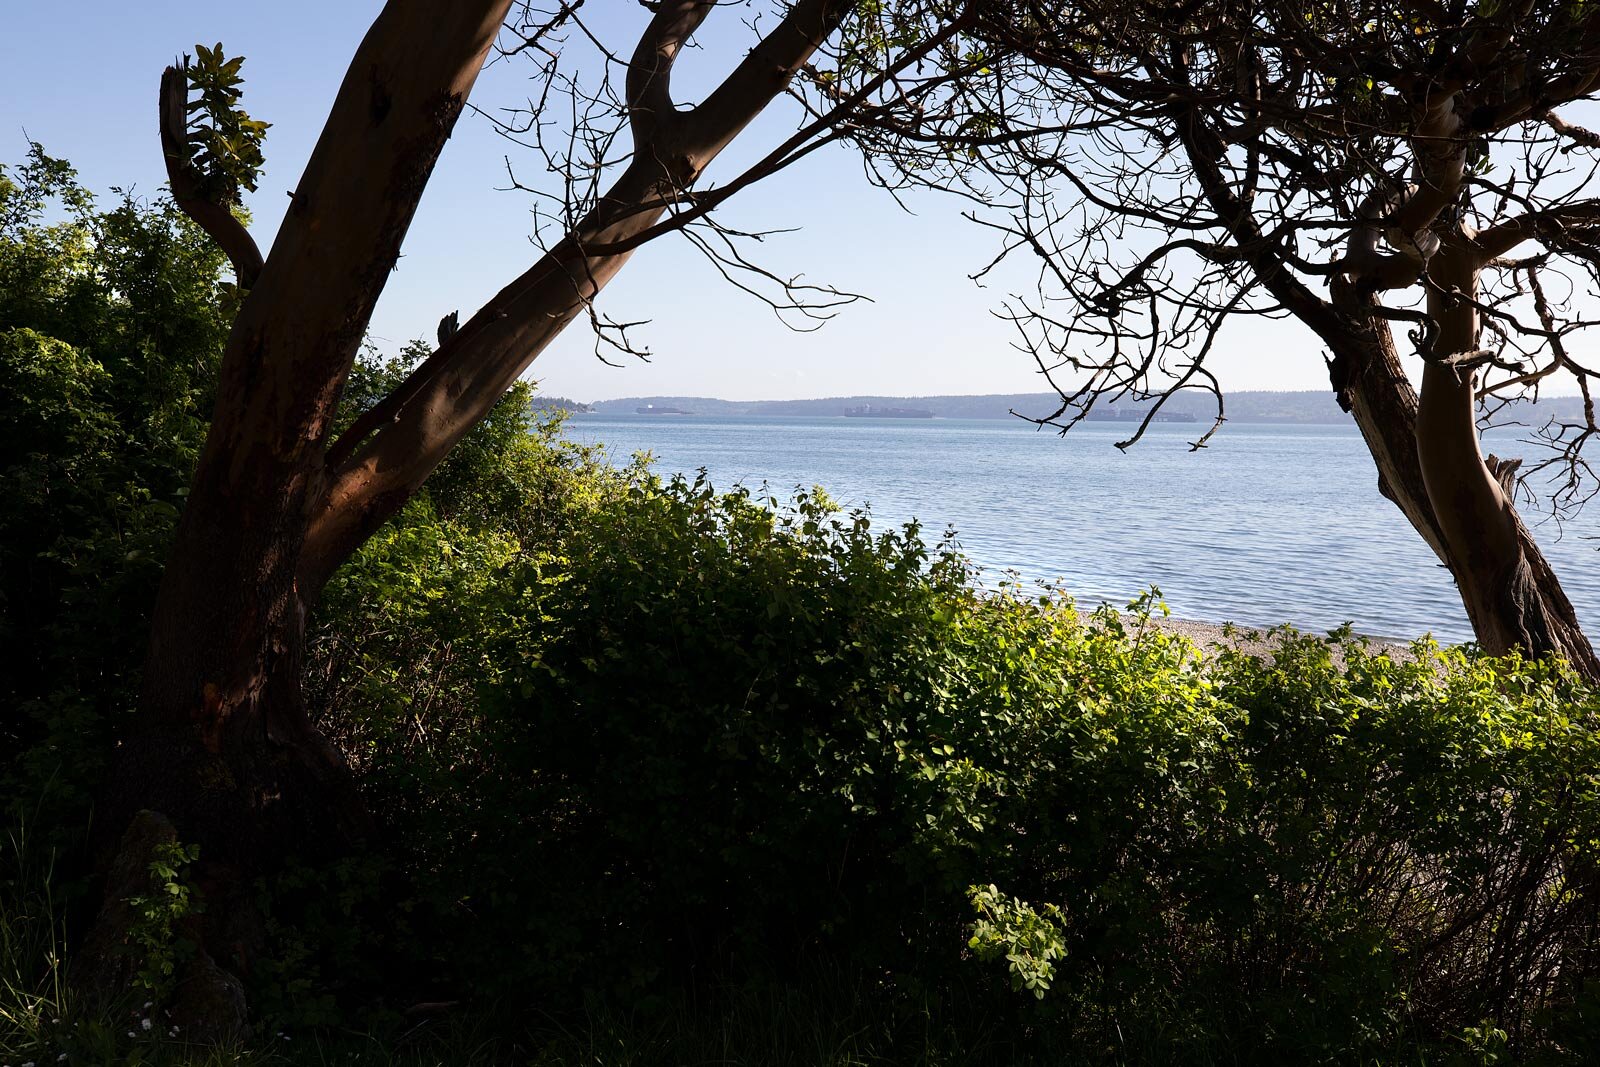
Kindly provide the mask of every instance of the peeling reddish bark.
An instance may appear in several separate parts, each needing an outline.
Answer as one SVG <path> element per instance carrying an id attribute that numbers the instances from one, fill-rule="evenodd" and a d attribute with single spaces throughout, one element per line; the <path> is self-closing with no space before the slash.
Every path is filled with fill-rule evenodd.
<path id="1" fill-rule="evenodd" d="M 664 0 L 641 41 L 627 81 L 636 141 L 634 162 L 583 224 L 481 310 L 346 440 L 330 451 L 329 435 L 341 389 L 428 179 L 510 6 L 510 0 L 389 0 L 355 55 L 272 248 L 258 270 L 247 254 L 235 258 L 242 282 L 252 282 L 224 352 L 214 414 L 155 607 L 140 710 L 115 758 L 97 821 L 103 870 L 140 869 L 125 829 L 155 820 L 170 837 L 201 847 L 198 879 L 211 903 L 200 926 L 200 950 L 180 985 L 179 1004 L 191 1005 L 190 1034 L 225 1041 L 245 1025 L 238 981 L 261 937 L 245 888 L 292 856 L 313 859 L 340 855 L 363 836 L 368 822 L 347 765 L 309 721 L 301 691 L 306 611 L 333 570 L 418 489 L 431 471 L 631 255 L 604 247 L 642 234 L 785 85 L 852 6 L 847 0 L 800 0 L 703 104 L 678 112 L 668 92 L 671 65 L 690 34 L 716 6 L 713 0 Z M 115 982 L 120 901 L 113 890 L 76 972 L 91 986 Z M 191 215 L 224 244 L 240 245 L 237 224 L 197 205 Z M 163 109 L 172 108 L 171 77 L 163 83 Z"/>
<path id="2" fill-rule="evenodd" d="M 108 864 L 134 813 L 147 809 L 170 821 L 179 840 L 200 846 L 199 880 L 215 904 L 207 909 L 201 947 L 180 984 L 179 1003 L 195 1005 L 190 1032 L 227 1040 L 243 1027 L 242 1001 L 228 992 L 253 949 L 243 900 L 250 877 L 271 870 L 288 855 L 328 856 L 351 846 L 366 822 L 348 768 L 308 721 L 300 690 L 307 594 L 295 580 L 308 515 L 323 489 L 323 448 L 343 381 L 431 170 L 505 16 L 510 0 L 478 0 L 440 7 L 422 0 L 390 0 L 358 49 L 272 249 L 241 309 L 224 352 L 213 419 L 155 605 L 139 713 L 115 758 L 98 816 L 102 862 Z M 113 898 L 90 944 L 116 945 Z M 108 974 L 102 960 L 88 959 L 79 973 Z"/>

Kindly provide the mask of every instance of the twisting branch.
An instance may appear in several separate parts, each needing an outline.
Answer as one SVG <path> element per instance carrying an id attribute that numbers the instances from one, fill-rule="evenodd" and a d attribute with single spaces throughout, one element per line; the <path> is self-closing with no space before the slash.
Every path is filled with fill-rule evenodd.
<path id="1" fill-rule="evenodd" d="M 1560 116 L 1551 111 L 1541 115 L 1542 121 L 1559 134 L 1580 146 L 1591 148 L 1600 148 L 1600 135 L 1584 127 L 1567 121 Z"/>
<path id="2" fill-rule="evenodd" d="M 253 288 L 264 265 L 263 256 L 249 232 L 234 214 L 228 201 L 214 190 L 208 193 L 205 177 L 194 165 L 187 132 L 188 118 L 188 84 L 186 64 L 166 66 L 160 81 L 159 125 L 162 150 L 170 186 L 176 205 L 215 241 L 227 256 L 233 268 L 239 288 L 245 291 Z"/>
<path id="3" fill-rule="evenodd" d="M 309 531 L 300 572 L 304 588 L 318 589 L 336 564 L 411 495 L 455 443 L 485 414 L 547 344 L 572 320 L 587 313 L 592 326 L 634 352 L 619 327 L 595 313 L 593 301 L 631 254 L 597 251 L 628 243 L 689 199 L 692 186 L 727 143 L 788 86 L 794 73 L 813 56 L 855 6 L 853 0 L 799 0 L 699 106 L 680 112 L 669 93 L 671 70 L 690 34 L 716 5 L 698 0 L 660 3 L 634 52 L 625 81 L 625 113 L 632 135 L 632 150 L 620 163 L 595 154 L 588 168 L 559 167 L 568 189 L 562 204 L 566 231 L 527 272 L 504 288 L 395 390 L 356 421 L 328 451 L 327 493 Z M 713 228 L 718 261 L 782 284 L 789 294 L 806 288 L 754 267 L 727 244 L 738 232 Z M 601 153 L 613 142 L 611 131 L 586 131 L 580 121 L 570 134 L 574 143 Z M 621 168 L 605 192 L 573 199 L 574 183 L 595 183 L 613 164 Z M 849 297 L 823 289 L 823 304 L 796 302 L 811 308 Z M 529 132 L 537 144 L 545 132 L 533 121 Z"/>
<path id="4" fill-rule="evenodd" d="M 655 15 L 639 41 L 628 68 L 626 83 L 627 107 L 635 138 L 635 151 L 642 154 L 664 150 L 669 125 L 677 117 L 669 86 L 672 70 L 681 49 L 715 6 L 715 0 L 662 0 L 655 7 Z"/>

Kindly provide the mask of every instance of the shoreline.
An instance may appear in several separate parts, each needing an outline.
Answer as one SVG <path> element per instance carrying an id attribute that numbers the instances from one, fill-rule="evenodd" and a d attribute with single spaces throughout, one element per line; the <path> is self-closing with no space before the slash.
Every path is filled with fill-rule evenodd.
<path id="1" fill-rule="evenodd" d="M 1149 620 L 1151 624 L 1167 632 L 1183 634 L 1204 650 L 1216 648 L 1231 648 L 1257 657 L 1270 655 L 1276 646 L 1268 628 L 1210 622 L 1152 615 Z M 1387 653 L 1391 658 L 1410 660 L 1413 654 L 1407 644 L 1387 638 L 1367 637 L 1374 652 Z M 1311 636 L 1326 637 L 1322 633 Z M 1231 625 L 1232 633 L 1226 632 Z"/>

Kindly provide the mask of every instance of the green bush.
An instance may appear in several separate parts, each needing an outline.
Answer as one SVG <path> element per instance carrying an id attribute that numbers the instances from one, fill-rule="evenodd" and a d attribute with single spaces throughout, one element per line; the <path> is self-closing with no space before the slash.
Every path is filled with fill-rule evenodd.
<path id="1" fill-rule="evenodd" d="M 232 312 L 232 293 L 218 281 L 224 258 L 167 198 L 148 203 L 123 195 L 114 207 L 102 210 L 76 182 L 72 169 L 34 146 L 23 166 L 0 170 L 0 801 L 14 820 L 28 809 L 40 830 L 63 844 L 81 831 L 92 786 L 121 719 L 133 706 L 153 593 L 201 442 L 215 371 Z"/>
<path id="2" fill-rule="evenodd" d="M 598 492 L 536 549 L 455 529 L 420 511 L 372 545 L 347 573 L 337 610 L 374 609 L 386 636 L 419 650 L 430 633 L 473 665 L 457 674 L 427 650 L 408 670 L 380 651 L 363 695 L 343 702 L 349 750 L 375 752 L 366 777 L 378 810 L 392 814 L 407 929 L 427 950 L 413 972 L 429 996 L 576 1006 L 585 996 L 649 1004 L 731 976 L 785 982 L 823 958 L 872 976 L 885 1006 L 956 1002 L 1044 1041 L 1132 1056 L 1132 1034 L 1152 1058 L 1343 1061 L 1424 1048 L 1462 1056 L 1503 1030 L 1520 1050 L 1572 1048 L 1583 1028 L 1555 1016 L 1580 1009 L 1595 917 L 1588 868 L 1599 826 L 1597 696 L 1556 667 L 1418 647 L 1410 660 L 1380 655 L 1345 634 L 1326 641 L 1283 632 L 1272 658 L 1200 652 L 1149 618 L 1150 603 L 1084 617 L 1051 591 L 974 592 L 966 565 L 947 542 L 929 547 L 914 528 L 881 532 L 806 492 L 789 505 L 638 471 Z"/>

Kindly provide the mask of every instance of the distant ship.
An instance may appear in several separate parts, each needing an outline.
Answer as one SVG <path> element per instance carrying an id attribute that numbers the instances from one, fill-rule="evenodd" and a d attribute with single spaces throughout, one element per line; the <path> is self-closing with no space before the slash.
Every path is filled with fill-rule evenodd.
<path id="1" fill-rule="evenodd" d="M 636 413 L 643 415 L 692 415 L 694 412 L 672 407 L 662 407 L 651 404 L 647 404 L 636 408 Z"/>
<path id="2" fill-rule="evenodd" d="M 1111 408 L 1090 410 L 1085 417 L 1085 421 L 1114 421 L 1129 422 L 1142 421 L 1145 417 L 1145 412 L 1140 410 Z M 1193 413 L 1160 411 L 1155 414 L 1150 421 L 1161 423 L 1194 423 L 1196 419 Z"/>
<path id="3" fill-rule="evenodd" d="M 921 409 L 893 407 L 880 407 L 869 404 L 846 408 L 843 413 L 845 417 L 882 418 L 934 418 L 933 412 Z"/>

